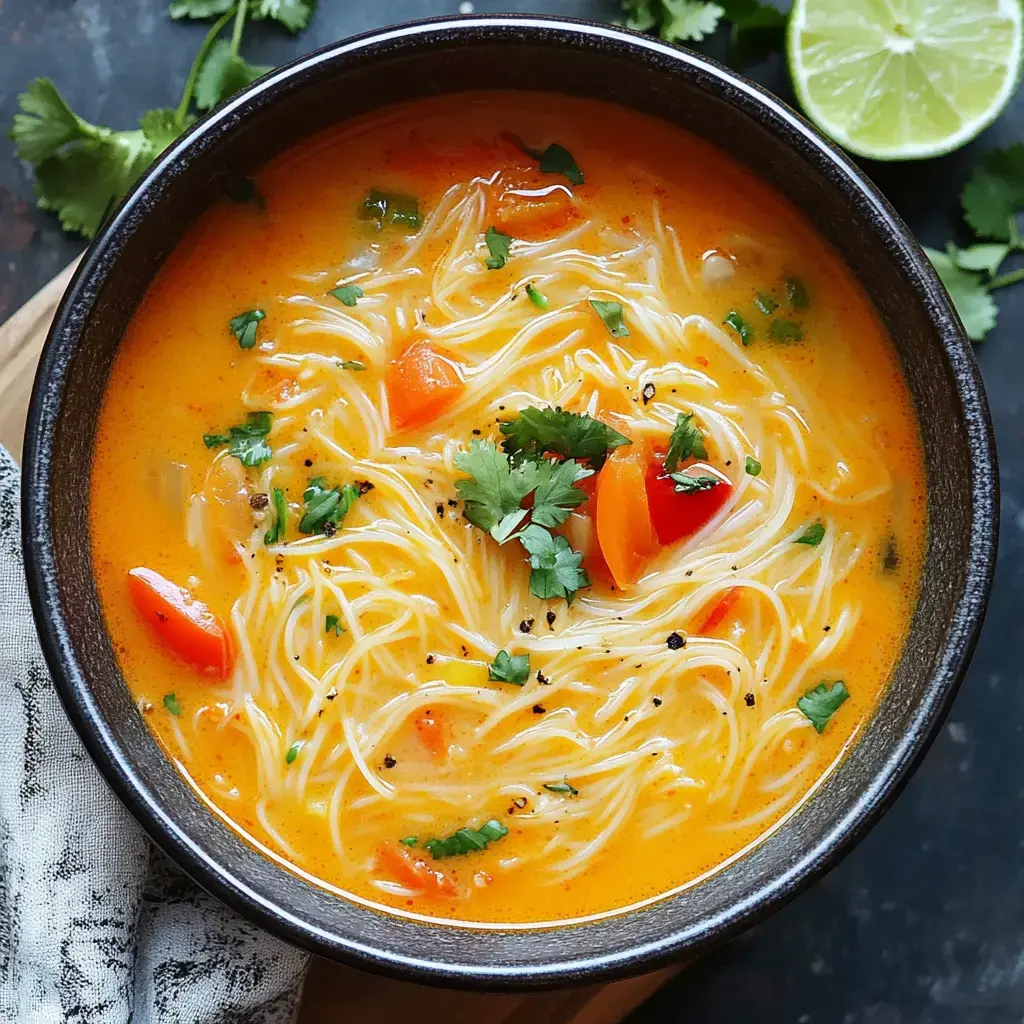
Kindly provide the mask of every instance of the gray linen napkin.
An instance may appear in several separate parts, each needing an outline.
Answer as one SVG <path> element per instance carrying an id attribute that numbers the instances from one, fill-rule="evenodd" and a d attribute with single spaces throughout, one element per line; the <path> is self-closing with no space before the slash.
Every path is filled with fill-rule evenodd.
<path id="1" fill-rule="evenodd" d="M 19 469 L 0 446 L 0 1021 L 21 1024 L 283 1024 L 294 1018 L 308 957 L 239 918 L 197 887 L 152 846 L 103 781 L 66 718 L 43 660 L 29 609 L 20 548 Z"/>

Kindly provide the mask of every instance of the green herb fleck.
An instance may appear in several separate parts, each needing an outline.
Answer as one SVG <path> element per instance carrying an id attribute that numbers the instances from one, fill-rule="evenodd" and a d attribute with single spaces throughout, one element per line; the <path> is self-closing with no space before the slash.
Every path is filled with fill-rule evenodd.
<path id="1" fill-rule="evenodd" d="M 491 225 L 485 233 L 485 241 L 490 254 L 486 262 L 487 268 L 493 270 L 503 269 L 510 255 L 510 249 L 513 239 L 508 235 L 504 234 Z"/>
<path id="2" fill-rule="evenodd" d="M 574 185 L 583 185 L 585 181 L 583 174 L 571 153 L 564 147 L 556 143 L 552 143 L 542 150 L 529 147 L 519 139 L 520 148 L 528 155 L 539 162 L 539 168 L 542 173 L 554 174 L 564 176 Z"/>
<path id="3" fill-rule="evenodd" d="M 772 341 L 783 343 L 788 343 L 797 342 L 803 339 L 804 333 L 801 327 L 792 321 L 786 320 L 774 320 L 771 324 L 769 330 L 769 336 Z"/>
<path id="4" fill-rule="evenodd" d="M 356 371 L 365 371 L 367 368 L 365 363 L 355 360 L 343 360 L 338 364 L 343 370 Z"/>
<path id="5" fill-rule="evenodd" d="M 165 695 L 163 699 L 163 703 L 166 709 L 172 714 L 176 716 L 180 716 L 182 711 L 181 705 L 175 693 L 172 692 Z"/>
<path id="6" fill-rule="evenodd" d="M 300 741 L 297 741 L 291 745 L 286 753 L 285 760 L 287 764 L 293 763 L 297 758 L 301 745 Z"/>
<path id="7" fill-rule="evenodd" d="M 264 533 L 264 543 L 268 546 L 279 543 L 283 540 L 286 534 L 288 507 L 283 491 L 275 487 L 272 492 L 272 502 L 275 519 L 272 527 Z"/>
<path id="8" fill-rule="evenodd" d="M 579 795 L 579 791 L 566 780 L 560 783 L 544 784 L 543 788 L 551 792 L 573 796 Z"/>
<path id="9" fill-rule="evenodd" d="M 520 655 L 510 655 L 502 649 L 497 655 L 493 662 L 488 668 L 488 680 L 508 683 L 519 686 L 525 685 L 530 673 L 530 659 L 528 654 Z"/>
<path id="10" fill-rule="evenodd" d="M 761 472 L 762 467 L 760 462 L 748 454 L 745 460 L 745 470 L 747 474 L 753 477 L 757 477 Z"/>
<path id="11" fill-rule="evenodd" d="M 673 473 L 677 470 L 680 463 L 691 457 L 706 459 L 707 453 L 702 434 L 699 429 L 693 422 L 694 414 L 690 413 L 679 413 L 670 438 L 668 450 L 664 464 L 666 472 Z"/>
<path id="12" fill-rule="evenodd" d="M 500 839 L 508 834 L 508 829 L 497 820 L 491 819 L 477 830 L 463 828 L 443 840 L 429 839 L 423 842 L 422 846 L 430 851 L 435 859 L 439 859 L 466 854 L 485 849 L 490 843 Z"/>
<path id="13" fill-rule="evenodd" d="M 246 350 L 254 347 L 257 340 L 257 332 L 259 323 L 264 320 L 266 315 L 262 309 L 253 309 L 232 318 L 229 325 L 231 333 L 235 336 L 239 343 L 239 347 Z"/>
<path id="14" fill-rule="evenodd" d="M 629 336 L 630 332 L 625 322 L 623 307 L 618 301 L 589 300 L 591 305 L 597 313 L 611 336 L 616 338 Z"/>
<path id="15" fill-rule="evenodd" d="M 323 534 L 327 536 L 333 535 L 351 507 L 360 496 L 359 488 L 351 484 L 346 484 L 341 487 L 326 488 L 323 476 L 312 479 L 303 494 L 305 513 L 299 524 L 299 532 L 306 534 Z"/>
<path id="16" fill-rule="evenodd" d="M 352 307 L 356 306 L 358 300 L 364 296 L 362 288 L 357 285 L 351 284 L 349 285 L 342 285 L 330 291 L 329 294 L 337 299 L 344 305 L 348 307 Z"/>
<path id="17" fill-rule="evenodd" d="M 548 298 L 531 283 L 526 284 L 526 292 L 529 299 L 534 306 L 542 310 L 548 309 L 549 305 Z"/>
<path id="18" fill-rule="evenodd" d="M 332 633 L 337 637 L 341 636 L 345 629 L 340 622 L 339 616 L 335 614 L 327 614 L 325 620 L 325 633 L 328 634 Z"/>
<path id="19" fill-rule="evenodd" d="M 808 691 L 797 702 L 797 706 L 811 722 L 818 733 L 822 733 L 831 718 L 850 695 L 843 681 L 836 681 L 828 686 L 824 681 Z"/>
<path id="20" fill-rule="evenodd" d="M 248 413 L 246 424 L 231 426 L 227 434 L 205 434 L 202 439 L 207 448 L 216 448 L 227 444 L 229 454 L 236 457 L 246 466 L 255 467 L 272 458 L 273 452 L 264 439 L 272 427 L 272 416 L 270 412 L 261 411 Z"/>
<path id="21" fill-rule="evenodd" d="M 422 226 L 418 199 L 412 195 L 397 193 L 387 193 L 377 189 L 371 189 L 359 210 L 360 219 L 374 222 L 377 230 L 383 229 L 384 224 L 406 227 L 416 231 Z"/>
<path id="22" fill-rule="evenodd" d="M 764 316 L 769 316 L 777 309 L 779 304 L 771 295 L 764 293 L 760 293 L 755 297 L 754 304 Z"/>
<path id="23" fill-rule="evenodd" d="M 668 477 L 675 483 L 675 492 L 689 494 L 710 490 L 724 482 L 720 478 L 711 475 L 701 474 L 693 476 L 683 473 L 669 473 Z"/>
<path id="24" fill-rule="evenodd" d="M 755 337 L 755 332 L 751 324 L 737 311 L 733 310 L 728 313 L 723 322 L 726 325 L 732 328 L 739 336 L 741 341 L 744 346 L 751 344 Z"/>
<path id="25" fill-rule="evenodd" d="M 784 290 L 789 307 L 796 310 L 803 310 L 808 308 L 810 304 L 810 300 L 808 292 L 804 283 L 800 278 L 793 276 L 785 278 L 784 285 Z"/>
<path id="26" fill-rule="evenodd" d="M 414 835 L 410 835 L 402 838 L 398 841 L 402 844 L 411 847 L 415 847 L 418 842 L 418 836 Z"/>
<path id="27" fill-rule="evenodd" d="M 793 542 L 810 546 L 818 546 L 823 539 L 826 531 L 823 523 L 818 521 L 806 527 L 804 532 Z"/>

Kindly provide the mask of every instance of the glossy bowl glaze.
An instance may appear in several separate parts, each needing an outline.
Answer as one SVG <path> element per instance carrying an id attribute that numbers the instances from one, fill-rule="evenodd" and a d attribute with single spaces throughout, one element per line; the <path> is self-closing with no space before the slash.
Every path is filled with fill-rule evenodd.
<path id="1" fill-rule="evenodd" d="M 790 109 L 755 85 L 691 53 L 614 28 L 552 19 L 510 16 L 430 21 L 376 32 L 323 49 L 273 73 L 202 121 L 158 159 L 92 244 L 65 297 L 42 355 L 30 411 L 24 458 L 24 549 L 29 587 L 44 652 L 69 715 L 103 774 L 154 840 L 205 888 L 266 929 L 324 956 L 402 977 L 445 984 L 498 988 L 562 985 L 641 971 L 706 949 L 769 913 L 834 864 L 887 808 L 938 730 L 961 681 L 982 621 L 993 570 L 997 533 L 997 473 L 991 422 L 971 349 L 940 283 L 906 226 L 851 162 Z M 124 684 L 101 614 L 90 562 L 87 501 L 92 446 L 102 395 L 123 328 L 158 267 L 210 198 L 287 147 L 344 116 L 418 96 L 478 88 L 483 83 L 596 97 L 654 114 L 707 139 L 749 166 L 795 204 L 844 257 L 876 306 L 899 351 L 924 439 L 931 523 L 922 594 L 893 683 L 853 749 L 801 810 L 748 854 L 686 891 L 633 911 L 593 921 L 550 928 L 456 927 L 398 918 L 331 895 L 260 854 L 210 812 L 156 745 Z"/>

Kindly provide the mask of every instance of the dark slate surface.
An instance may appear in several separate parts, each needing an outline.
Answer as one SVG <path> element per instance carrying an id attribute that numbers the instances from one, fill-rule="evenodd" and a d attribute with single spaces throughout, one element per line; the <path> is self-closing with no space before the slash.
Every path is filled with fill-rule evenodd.
<path id="1" fill-rule="evenodd" d="M 1024 354 L 1018 325 L 1024 312 L 1024 285 L 1000 294 L 1000 325 L 978 353 L 997 425 L 1003 493 L 1002 536 L 995 591 L 981 645 L 948 725 L 898 804 L 853 854 L 829 876 L 760 928 L 689 969 L 633 1016 L 632 1024 L 682 1020 L 701 1024 L 1018 1024 L 1024 1019 L 1024 770 L 1022 675 L 1015 632 L 1024 593 L 1024 416 L 1020 399 Z M 18 92 L 33 75 L 50 75 L 80 115 L 116 127 L 128 127 L 147 106 L 174 105 L 203 29 L 169 22 L 163 0 L 0 0 L 0 125 L 10 124 Z M 63 235 L 53 218 L 34 209 L 30 176 L 0 140 L 0 322 L 80 251 L 81 242 Z M 1024 97 L 1018 96 L 1008 113 L 976 143 L 947 158 L 914 165 L 872 165 L 867 168 L 924 243 L 940 245 L 958 229 L 957 191 L 980 151 L 1024 137 Z M 247 34 L 246 56 L 254 62 L 279 63 L 298 53 L 351 34 L 417 16 L 456 13 L 457 0 L 323 0 L 308 30 L 299 38 L 259 25 Z M 615 16 L 616 0 L 477 0 L 476 11 L 517 10 L 606 19 Z M 790 100 L 783 63 L 774 59 L 753 69 L 755 77 Z"/>

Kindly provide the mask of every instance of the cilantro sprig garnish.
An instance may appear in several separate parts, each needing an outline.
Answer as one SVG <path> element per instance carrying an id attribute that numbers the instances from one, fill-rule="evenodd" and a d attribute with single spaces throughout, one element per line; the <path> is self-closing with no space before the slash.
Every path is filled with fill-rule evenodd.
<path id="1" fill-rule="evenodd" d="M 486 261 L 487 268 L 493 270 L 503 269 L 510 256 L 512 237 L 501 232 L 497 228 L 490 226 L 485 233 L 485 242 L 489 252 L 489 256 Z"/>
<path id="2" fill-rule="evenodd" d="M 665 471 L 670 474 L 676 472 L 680 463 L 691 457 L 706 459 L 708 455 L 702 433 L 693 421 L 695 414 L 691 413 L 679 413 L 670 438 L 668 450 L 664 463 Z"/>
<path id="3" fill-rule="evenodd" d="M 531 593 L 542 599 L 563 598 L 570 606 L 577 591 L 590 585 L 588 574 L 581 566 L 583 554 L 572 550 L 566 538 L 559 534 L 554 534 L 535 524 L 530 524 L 519 535 L 522 543 L 529 553 L 531 566 L 530 585 Z"/>
<path id="4" fill-rule="evenodd" d="M 585 178 L 575 159 L 569 150 L 557 143 L 552 143 L 543 149 L 530 147 L 518 137 L 514 137 L 523 152 L 538 162 L 540 171 L 545 173 L 563 176 L 573 185 L 579 186 L 585 184 Z"/>
<path id="5" fill-rule="evenodd" d="M 586 415 L 548 406 L 543 408 L 527 407 L 520 411 L 515 419 L 499 424 L 504 437 L 502 448 L 518 466 L 524 459 L 539 460 L 551 455 L 588 463 L 594 471 L 598 471 L 611 451 L 621 446 L 631 444 L 630 439 L 601 421 Z"/>
<path id="6" fill-rule="evenodd" d="M 137 129 L 117 130 L 89 122 L 72 111 L 50 78 L 35 78 L 18 98 L 19 108 L 9 131 L 18 157 L 34 167 L 38 206 L 56 213 L 63 228 L 92 239 L 105 218 L 159 154 L 195 121 L 191 109 L 208 110 L 271 69 L 267 66 L 249 64 L 239 55 L 246 20 L 273 19 L 294 32 L 306 25 L 315 0 L 174 0 L 170 8 L 171 18 L 216 18 L 197 52 L 176 108 L 154 108 L 140 116 Z M 218 38 L 229 22 L 232 26 L 230 39 Z"/>
<path id="7" fill-rule="evenodd" d="M 975 236 L 975 243 L 963 248 L 949 241 L 942 252 L 925 246 L 925 251 L 954 303 L 968 337 L 973 341 L 982 341 L 996 323 L 998 308 L 991 295 L 993 291 L 1024 280 L 1024 267 L 999 274 L 1000 267 L 1007 258 L 1024 250 L 1017 223 L 1017 215 L 1024 211 L 1024 142 L 1003 149 L 995 149 L 986 154 L 975 168 L 961 195 L 964 220 Z"/>
<path id="8" fill-rule="evenodd" d="M 490 843 L 500 839 L 508 834 L 508 828 L 495 819 L 491 819 L 478 829 L 462 828 L 444 839 L 427 839 L 421 844 L 437 859 L 463 855 L 486 849 Z"/>
<path id="9" fill-rule="evenodd" d="M 850 695 L 844 682 L 840 680 L 829 685 L 824 682 L 809 690 L 797 702 L 797 707 L 811 722 L 819 734 L 823 732 L 828 722 Z"/>
<path id="10" fill-rule="evenodd" d="M 266 436 L 270 431 L 272 424 L 272 414 L 265 411 L 249 413 L 244 424 L 231 426 L 226 434 L 203 434 L 204 445 L 211 449 L 227 445 L 229 454 L 239 459 L 245 466 L 252 467 L 258 466 L 272 458 L 273 452 L 266 440 Z"/>
<path id="11" fill-rule="evenodd" d="M 503 650 L 498 652 L 492 664 L 488 666 L 488 680 L 508 683 L 514 685 L 520 686 L 524 685 L 530 675 L 530 661 L 529 654 L 517 655 L 510 655 Z"/>

